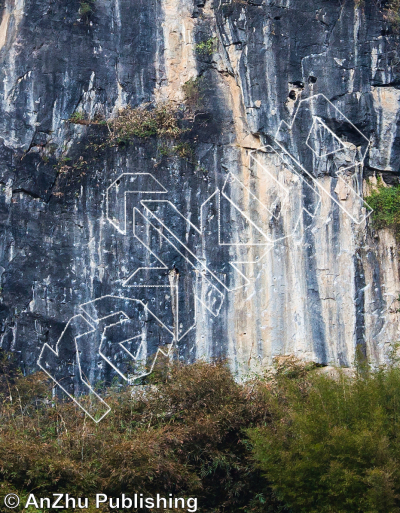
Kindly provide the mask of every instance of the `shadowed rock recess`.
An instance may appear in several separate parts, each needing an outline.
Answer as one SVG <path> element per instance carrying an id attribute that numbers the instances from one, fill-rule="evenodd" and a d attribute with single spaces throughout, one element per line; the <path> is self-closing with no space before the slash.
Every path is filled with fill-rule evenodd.
<path id="1" fill-rule="evenodd" d="M 373 1 L 331 0 L 102 0 L 84 3 L 74 0 L 2 0 L 0 32 L 0 277 L 0 348 L 18 353 L 26 373 L 42 367 L 71 393 L 102 380 L 137 378 L 148 372 L 160 351 L 190 361 L 200 358 L 225 357 L 239 375 L 270 365 L 275 355 L 292 354 L 328 365 L 352 366 L 357 348 L 374 363 L 384 362 L 390 344 L 400 339 L 400 287 L 398 246 L 391 230 L 373 230 L 369 207 L 363 201 L 373 181 L 380 177 L 386 185 L 399 183 L 400 149 L 400 59 L 398 30 L 385 19 L 385 6 Z M 150 110 L 165 105 L 172 109 L 182 130 L 178 139 L 152 135 L 122 141 L 110 138 L 111 123 L 128 106 Z"/>

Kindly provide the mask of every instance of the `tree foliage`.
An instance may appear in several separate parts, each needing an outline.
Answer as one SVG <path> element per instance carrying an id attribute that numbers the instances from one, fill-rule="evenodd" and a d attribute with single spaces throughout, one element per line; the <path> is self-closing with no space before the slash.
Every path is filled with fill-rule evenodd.
<path id="1" fill-rule="evenodd" d="M 166 372 L 160 372 L 151 378 L 151 382 L 139 389 L 116 389 L 109 389 L 106 399 L 113 412 L 96 425 L 73 403 L 52 398 L 50 384 L 44 375 L 40 373 L 25 377 L 20 374 L 6 383 L 2 390 L 0 420 L 0 504 L 4 495 L 13 492 L 25 498 L 32 490 L 38 497 L 47 497 L 54 493 L 67 493 L 76 497 L 92 497 L 97 493 L 105 493 L 112 497 L 138 492 L 155 497 L 157 493 L 185 497 L 198 497 L 199 510 L 206 512 L 238 511 L 250 504 L 259 489 L 264 487 L 264 480 L 250 460 L 243 429 L 262 422 L 266 413 L 263 396 L 259 386 L 246 387 L 237 383 L 224 363 L 209 364 L 199 363 L 189 366 L 174 365 Z M 251 509 L 260 512 L 268 509 Z"/>
<path id="2" fill-rule="evenodd" d="M 332 376 L 322 375 L 316 364 L 307 364 L 292 357 L 277 358 L 274 371 L 244 382 L 237 382 L 225 363 L 219 362 L 188 365 L 161 363 L 145 384 L 133 389 L 116 384 L 103 393 L 113 412 L 98 424 L 93 423 L 75 404 L 56 397 L 46 376 L 40 373 L 24 376 L 6 355 L 0 360 L 0 504 L 7 493 L 18 493 L 22 499 L 32 492 L 39 497 L 47 497 L 54 493 L 67 493 L 76 497 L 92 497 L 99 492 L 112 497 L 139 492 L 154 497 L 157 493 L 185 497 L 197 497 L 200 511 L 207 513 L 329 513 L 394 513 L 400 511 L 400 371 L 394 356 L 392 366 L 372 371 L 364 361 L 350 378 L 338 369 Z"/>
<path id="3" fill-rule="evenodd" d="M 278 498 L 294 513 L 385 513 L 400 512 L 400 372 L 398 368 L 388 368 L 373 372 L 366 370 L 350 378 L 339 371 L 335 379 L 313 372 L 295 380 L 279 375 L 274 387 L 267 394 L 268 409 L 271 414 L 271 422 L 246 431 L 252 440 L 255 462 L 270 482 Z"/>
<path id="4" fill-rule="evenodd" d="M 369 197 L 366 197 L 365 200 L 371 207 L 374 211 L 372 215 L 373 223 L 374 227 L 378 229 L 385 228 L 390 228 L 394 229 L 397 237 L 400 237 L 400 185 L 397 186 L 387 187 L 378 181 L 377 187 L 373 189 Z"/>

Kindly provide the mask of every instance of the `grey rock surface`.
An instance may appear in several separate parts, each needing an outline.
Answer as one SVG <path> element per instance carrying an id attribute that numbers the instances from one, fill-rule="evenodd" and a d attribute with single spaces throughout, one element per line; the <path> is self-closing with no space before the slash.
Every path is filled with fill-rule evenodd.
<path id="1" fill-rule="evenodd" d="M 1 277 L 0 348 L 17 352 L 26 372 L 34 371 L 45 343 L 54 349 L 62 339 L 59 357 L 47 352 L 41 361 L 67 380 L 65 387 L 72 394 L 82 389 L 79 369 L 90 383 L 141 372 L 140 365 L 160 348 L 167 353 L 174 343 L 181 359 L 228 357 L 233 369 L 242 374 L 270 365 L 275 355 L 292 353 L 324 364 L 352 366 L 357 346 L 375 363 L 383 362 L 390 344 L 400 339 L 399 316 L 400 281 L 398 251 L 394 235 L 386 229 L 376 233 L 371 229 L 368 209 L 359 197 L 368 194 L 368 182 L 380 175 L 387 184 L 399 183 L 400 39 L 374 2 L 323 0 L 96 0 L 89 15 L 81 16 L 77 0 L 6 0 L 1 6 L 0 43 L 1 74 L 0 103 L 0 271 Z M 155 138 L 136 139 L 127 145 L 95 149 L 107 136 L 107 126 L 68 123 L 75 111 L 90 119 L 116 116 L 123 106 L 165 101 L 184 102 L 183 84 L 199 76 L 203 103 L 184 138 L 195 150 L 189 159 L 164 154 L 166 142 Z M 137 358 L 133 369 L 125 363 L 132 355 Z M 198 51 L 208 40 L 211 51 Z"/>

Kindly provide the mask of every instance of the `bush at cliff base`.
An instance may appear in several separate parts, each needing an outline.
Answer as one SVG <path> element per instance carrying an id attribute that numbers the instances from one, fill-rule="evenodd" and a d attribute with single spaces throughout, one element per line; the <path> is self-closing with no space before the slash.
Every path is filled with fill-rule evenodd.
<path id="1" fill-rule="evenodd" d="M 32 490 L 37 497 L 49 497 L 53 493 L 67 493 L 74 497 L 92 497 L 97 493 L 104 493 L 111 497 L 141 493 L 146 497 L 155 497 L 157 493 L 167 496 L 170 492 L 176 497 L 197 497 L 200 512 L 241 511 L 254 501 L 256 505 L 248 511 L 275 511 L 273 497 L 268 503 L 263 496 L 257 497 L 258 490 L 267 488 L 259 470 L 252 464 L 244 433 L 245 428 L 264 423 L 267 412 L 261 385 L 243 386 L 237 383 L 224 363 L 199 363 L 189 366 L 176 365 L 160 367 L 145 386 L 122 389 L 116 386 L 104 390 L 105 399 L 113 410 L 97 425 L 73 403 L 52 398 L 50 385 L 42 373 L 25 377 L 18 373 L 3 370 L 0 385 L 2 400 L 0 416 L 0 509 L 5 494 L 13 492 L 25 498 Z"/>
<path id="2" fill-rule="evenodd" d="M 313 372 L 292 379 L 284 375 L 278 376 L 274 385 L 268 393 L 268 410 L 271 416 L 270 423 L 246 431 L 252 442 L 256 464 L 270 482 L 277 497 L 293 512 L 322 513 L 367 512 L 371 513 L 400 512 L 400 370 L 392 366 L 372 372 L 365 365 L 351 378 L 338 371 L 334 378 Z"/>
<path id="3" fill-rule="evenodd" d="M 53 493 L 66 493 L 76 497 L 92 497 L 97 493 L 106 493 L 111 497 L 140 493 L 149 496 L 172 493 L 176 497 L 198 497 L 198 511 L 207 513 L 350 512 L 400 512 L 399 445 L 398 441 L 400 405 L 400 371 L 395 365 L 373 372 L 365 366 L 350 378 L 338 371 L 333 377 L 321 375 L 319 370 L 291 358 L 277 359 L 275 371 L 242 383 L 236 382 L 226 363 L 197 363 L 193 365 L 162 364 L 143 386 L 132 389 L 114 385 L 102 391 L 113 411 L 97 425 L 73 403 L 53 396 L 51 383 L 40 373 L 24 376 L 13 366 L 5 354 L 0 367 L 0 510 L 5 511 L 2 498 L 8 493 L 18 493 L 23 500 L 32 492 L 37 497 L 49 497 Z"/>

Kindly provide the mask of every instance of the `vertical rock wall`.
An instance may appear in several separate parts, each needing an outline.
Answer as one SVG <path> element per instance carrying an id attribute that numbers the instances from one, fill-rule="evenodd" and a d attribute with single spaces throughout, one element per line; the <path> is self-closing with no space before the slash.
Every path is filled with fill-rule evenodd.
<path id="1" fill-rule="evenodd" d="M 96 0 L 89 16 L 79 16 L 79 1 L 5 0 L 0 27 L 1 88 L 0 93 L 0 196 L 1 348 L 18 352 L 27 371 L 35 369 L 44 343 L 54 349 L 70 318 L 81 316 L 94 332 L 78 340 L 70 335 L 69 357 L 75 382 L 80 381 L 75 358 L 91 383 L 120 371 L 115 343 L 128 338 L 142 360 L 175 343 L 183 360 L 224 355 L 241 374 L 270 364 L 275 354 L 292 353 L 324 363 L 352 365 L 357 346 L 375 362 L 382 362 L 390 344 L 400 339 L 398 301 L 400 290 L 398 249 L 392 232 L 371 230 L 368 207 L 359 198 L 368 192 L 367 180 L 381 175 L 386 183 L 398 183 L 400 150 L 397 132 L 399 112 L 399 71 L 398 37 L 373 2 L 300 1 L 236 0 Z M 135 140 L 127 146 L 101 149 L 93 145 L 108 136 L 104 127 L 68 123 L 75 111 L 90 119 L 115 116 L 123 106 L 186 100 L 183 85 L 198 76 L 202 102 L 193 117 L 192 129 L 184 136 L 195 151 L 190 159 L 165 154 L 165 141 L 153 139 Z M 123 310 L 130 319 L 120 333 L 110 334 L 103 319 Z M 102 334 L 109 342 L 108 353 L 103 355 Z M 71 370 L 55 363 L 62 376 Z"/>

